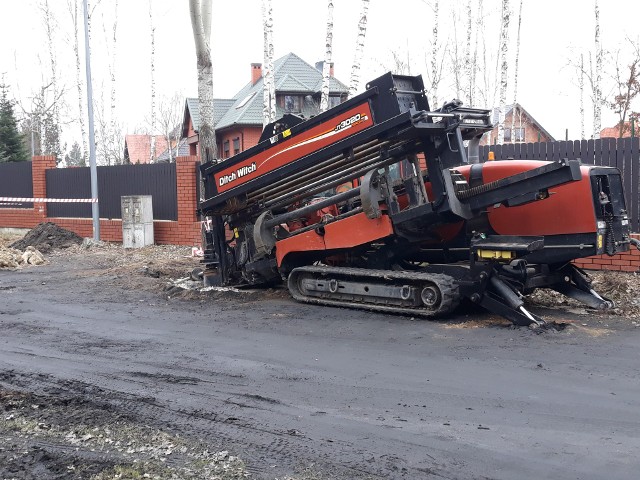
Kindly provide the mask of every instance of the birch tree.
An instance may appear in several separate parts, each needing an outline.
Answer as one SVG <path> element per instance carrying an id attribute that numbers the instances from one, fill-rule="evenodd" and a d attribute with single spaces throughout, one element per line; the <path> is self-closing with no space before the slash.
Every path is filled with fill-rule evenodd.
<path id="1" fill-rule="evenodd" d="M 510 17 L 509 0 L 502 0 L 502 15 L 501 26 L 500 49 L 500 69 L 501 73 L 500 78 L 499 118 L 497 143 L 501 145 L 504 143 L 504 124 L 505 116 L 506 98 L 508 83 L 508 45 L 509 37 L 508 33 Z"/>
<path id="2" fill-rule="evenodd" d="M 263 127 L 270 123 L 274 122 L 276 118 L 276 107 L 275 84 L 273 58 L 274 54 L 273 37 L 273 21 L 271 0 L 263 0 L 262 5 L 263 20 L 264 56 L 263 62 L 264 66 L 263 83 Z"/>
<path id="3" fill-rule="evenodd" d="M 517 99 L 517 93 L 519 69 L 520 38 L 523 1 L 524 0 L 520 0 L 519 12 L 518 17 L 518 23 L 516 47 L 514 80 L 514 97 L 512 110 L 511 125 L 511 142 L 515 143 L 516 139 L 515 130 L 516 111 Z M 519 128 L 522 128 L 521 116 L 521 112 L 519 112 L 519 120 L 520 118 Z"/>
<path id="4" fill-rule="evenodd" d="M 155 27 L 153 23 L 152 0 L 149 0 L 150 39 L 150 69 L 151 91 L 151 112 L 150 116 L 151 126 L 151 135 L 150 140 L 151 144 L 150 149 L 150 156 L 149 163 L 155 162 L 156 156 L 156 138 L 155 134 L 156 130 L 155 121 L 156 114 L 155 110 L 156 108 L 155 63 Z"/>
<path id="5" fill-rule="evenodd" d="M 429 52 L 425 54 L 426 77 L 430 87 L 428 92 L 429 104 L 431 109 L 436 109 L 439 103 L 438 96 L 438 88 L 441 81 L 445 65 L 445 60 L 448 53 L 448 47 L 440 44 L 438 39 L 439 37 L 439 0 L 435 0 L 431 3 L 424 0 L 422 1 L 432 9 L 433 14 L 432 31 L 432 35 Z"/>
<path id="6" fill-rule="evenodd" d="M 99 154 L 104 164 L 109 165 L 117 165 L 123 163 L 123 153 L 119 151 L 119 147 L 124 143 L 121 139 L 116 138 L 123 133 L 118 123 L 117 110 L 117 39 L 118 11 L 118 0 L 114 1 L 113 22 L 109 31 L 107 28 L 107 22 L 104 15 L 104 9 L 102 13 L 102 26 L 107 54 L 107 63 L 109 91 L 108 110 L 108 114 L 106 107 L 107 102 L 104 97 L 104 92 L 101 92 L 100 99 L 99 113 L 100 117 L 97 130 L 101 145 Z"/>
<path id="7" fill-rule="evenodd" d="M 364 45 L 366 34 L 368 9 L 370 0 L 362 0 L 361 5 L 361 11 L 358 24 L 358 31 L 354 59 L 351 71 L 349 86 L 348 98 L 351 98 L 356 95 L 359 86 L 361 65 L 362 58 L 364 49 Z"/>
<path id="8" fill-rule="evenodd" d="M 112 29 L 112 53 L 109 71 L 110 77 L 110 129 L 113 134 L 118 131 L 116 110 L 117 102 L 116 88 L 117 84 L 116 82 L 117 54 L 117 35 L 118 13 L 118 0 L 115 0 L 114 9 L 114 19 Z"/>
<path id="9" fill-rule="evenodd" d="M 330 70 L 332 59 L 333 22 L 333 0 L 328 0 L 327 17 L 326 42 L 325 43 L 325 55 L 322 74 L 323 74 L 323 80 L 321 94 L 320 111 L 322 112 L 326 111 L 329 107 L 330 81 Z"/>
<path id="10" fill-rule="evenodd" d="M 434 17 L 432 31 L 433 36 L 432 41 L 431 64 L 431 89 L 432 103 L 431 108 L 435 110 L 438 106 L 438 86 L 440 82 L 442 70 L 442 61 L 440 65 L 440 69 L 438 69 L 438 60 L 437 62 L 439 48 L 438 43 L 438 27 L 439 23 L 438 19 L 439 11 L 439 0 L 435 0 L 433 8 Z"/>
<path id="11" fill-rule="evenodd" d="M 474 106 L 478 103 L 477 86 L 477 77 L 479 65 L 478 66 L 479 54 L 479 35 L 480 37 L 479 22 L 482 20 L 478 17 L 482 12 L 482 0 L 478 0 L 478 5 L 476 17 L 474 19 L 474 44 L 472 62 L 471 81 L 473 92 L 472 102 L 468 106 Z"/>
<path id="12" fill-rule="evenodd" d="M 78 121 L 80 128 L 82 150 L 81 148 L 82 162 L 86 164 L 88 148 L 88 138 L 85 123 L 85 114 L 83 84 L 81 73 L 81 64 L 79 48 L 79 24 L 80 18 L 78 14 L 78 0 L 68 0 L 68 7 L 72 22 L 73 36 L 73 48 L 75 63 L 75 73 L 76 85 L 78 96 Z"/>
<path id="13" fill-rule="evenodd" d="M 579 87 L 580 97 L 579 101 L 580 119 L 580 137 L 583 141 L 585 138 L 585 121 L 584 98 L 584 56 L 582 53 L 580 56 Z"/>
<path id="14" fill-rule="evenodd" d="M 596 127 L 596 118 L 598 114 L 598 104 L 600 104 L 600 109 L 608 96 L 603 94 L 602 83 L 598 84 L 597 60 L 594 61 L 594 51 L 589 51 L 586 53 L 587 59 L 582 52 L 579 56 L 575 54 L 568 59 L 568 64 L 577 72 L 577 84 L 579 91 L 580 101 L 581 130 L 585 129 L 584 124 L 585 111 L 583 98 L 584 90 L 587 90 L 591 101 L 593 125 L 592 123 L 593 131 L 590 138 L 595 138 L 595 132 L 598 131 L 598 139 L 601 127 Z M 581 132 L 583 139 L 587 133 Z M 611 56 L 607 53 L 607 62 Z M 604 58 L 600 61 L 604 64 Z M 604 57 L 604 51 L 601 55 Z"/>
<path id="15" fill-rule="evenodd" d="M 211 0 L 189 0 L 190 16 L 196 49 L 198 80 L 199 113 L 200 117 L 199 140 L 201 163 L 210 161 L 217 162 L 217 149 L 214 125 L 213 96 L 213 72 L 210 41 L 211 31 Z"/>
<path id="16" fill-rule="evenodd" d="M 462 98 L 463 83 L 462 78 L 464 75 L 463 71 L 464 67 L 464 59 L 461 50 L 460 42 L 458 40 L 458 33 L 460 30 L 458 27 L 458 12 L 454 9 L 451 16 L 453 27 L 453 40 L 449 42 L 452 46 L 449 50 L 449 66 L 450 76 L 456 98 Z"/>
<path id="17" fill-rule="evenodd" d="M 465 99 L 467 106 L 473 106 L 473 95 L 475 86 L 473 80 L 473 71 L 475 67 L 472 63 L 471 49 L 472 27 L 472 21 L 473 17 L 471 0 L 467 0 L 466 12 L 467 27 L 465 49 L 465 58 L 464 62 L 466 86 L 465 87 Z"/>
<path id="18" fill-rule="evenodd" d="M 593 139 L 600 139 L 601 123 L 602 93 L 602 75 L 603 53 L 600 38 L 600 31 L 599 12 L 598 1 L 594 0 L 595 12 L 595 48 L 596 66 L 595 71 L 594 96 L 593 113 L 594 111 L 593 132 Z"/>
<path id="19" fill-rule="evenodd" d="M 51 81 L 50 85 L 54 99 L 61 98 L 57 67 L 57 53 L 55 49 L 56 39 L 54 33 L 56 26 L 56 20 L 49 6 L 49 0 L 41 0 L 40 7 L 42 13 L 44 26 L 48 44 L 48 49 L 51 72 Z M 47 119 L 52 123 L 48 126 L 49 138 L 41 138 L 41 145 L 47 145 L 47 154 L 55 155 L 59 162 L 62 160 L 62 150 L 60 144 L 60 105 L 61 101 L 55 101 L 52 105 L 51 117 Z M 41 130 L 42 136 L 45 130 Z"/>

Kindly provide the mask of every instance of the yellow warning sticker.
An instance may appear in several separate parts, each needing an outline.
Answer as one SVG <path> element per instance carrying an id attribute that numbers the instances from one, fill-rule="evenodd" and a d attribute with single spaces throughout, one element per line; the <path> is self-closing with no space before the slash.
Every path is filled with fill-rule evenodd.
<path id="1" fill-rule="evenodd" d="M 283 138 L 285 138 L 291 135 L 291 131 L 292 130 L 288 129 L 282 132 Z"/>

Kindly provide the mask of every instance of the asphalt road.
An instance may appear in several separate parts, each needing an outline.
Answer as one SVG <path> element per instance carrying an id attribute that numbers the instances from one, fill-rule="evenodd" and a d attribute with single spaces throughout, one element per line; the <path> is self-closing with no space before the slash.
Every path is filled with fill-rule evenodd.
<path id="1" fill-rule="evenodd" d="M 511 328 L 485 315 L 466 314 L 449 322 L 434 322 L 342 309 L 301 305 L 273 293 L 234 293 L 203 298 L 168 298 L 157 292 L 136 290 L 120 276 L 104 274 L 107 266 L 60 256 L 51 265 L 0 274 L 0 386 L 40 391 L 56 386 L 79 395 L 96 395 L 148 423 L 210 442 L 212 448 L 226 448 L 246 461 L 253 478 L 278 478 L 309 467 L 322 478 L 573 479 L 638 479 L 640 474 L 640 329 L 619 318 L 582 317 L 563 331 L 537 333 L 525 328 Z M 562 321 L 570 316 L 561 312 L 545 312 Z"/>

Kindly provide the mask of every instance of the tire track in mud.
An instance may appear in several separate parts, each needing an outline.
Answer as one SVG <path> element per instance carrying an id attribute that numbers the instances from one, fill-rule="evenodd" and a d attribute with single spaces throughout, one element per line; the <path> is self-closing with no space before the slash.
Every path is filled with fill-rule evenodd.
<path id="1" fill-rule="evenodd" d="M 313 439 L 297 429 L 277 430 L 267 424 L 256 421 L 249 412 L 255 409 L 272 409 L 282 405 L 279 400 L 255 394 L 238 393 L 233 396 L 244 401 L 238 402 L 202 394 L 203 408 L 177 408 L 168 402 L 158 401 L 155 397 L 123 392 L 73 380 L 60 380 L 48 375 L 40 374 L 29 375 L 5 371 L 0 377 L 0 382 L 36 392 L 48 397 L 71 398 L 57 402 L 69 401 L 76 410 L 98 411 L 102 414 L 89 413 L 80 417 L 86 424 L 108 424 L 115 417 L 121 422 L 141 423 L 170 433 L 206 443 L 211 450 L 232 450 L 246 463 L 247 470 L 255 479 L 272 479 L 297 470 L 301 471 L 311 465 L 325 476 L 319 478 L 371 479 L 384 478 L 417 478 L 422 474 L 415 470 L 413 477 L 410 470 L 403 469 L 401 458 L 391 459 L 367 460 L 365 452 L 354 449 L 354 444 L 342 445 L 342 455 L 336 457 L 334 441 L 330 439 Z M 199 382 L 182 382 L 182 376 L 160 375 L 142 375 L 144 379 L 164 381 L 184 387 L 196 386 Z M 53 445 L 48 449 L 54 452 L 61 449 Z M 135 377 L 137 372 L 128 372 Z"/>

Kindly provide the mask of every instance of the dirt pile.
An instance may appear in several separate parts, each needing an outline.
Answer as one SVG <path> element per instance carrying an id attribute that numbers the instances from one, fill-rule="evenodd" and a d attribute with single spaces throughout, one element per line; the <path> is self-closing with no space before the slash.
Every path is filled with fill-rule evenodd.
<path id="1" fill-rule="evenodd" d="M 54 223 L 48 222 L 39 224 L 27 233 L 22 239 L 17 241 L 9 246 L 15 249 L 24 250 L 29 246 L 35 247 L 43 253 L 47 253 L 54 249 L 65 249 L 75 245 L 81 245 L 84 239 L 73 232 L 60 227 Z"/>

